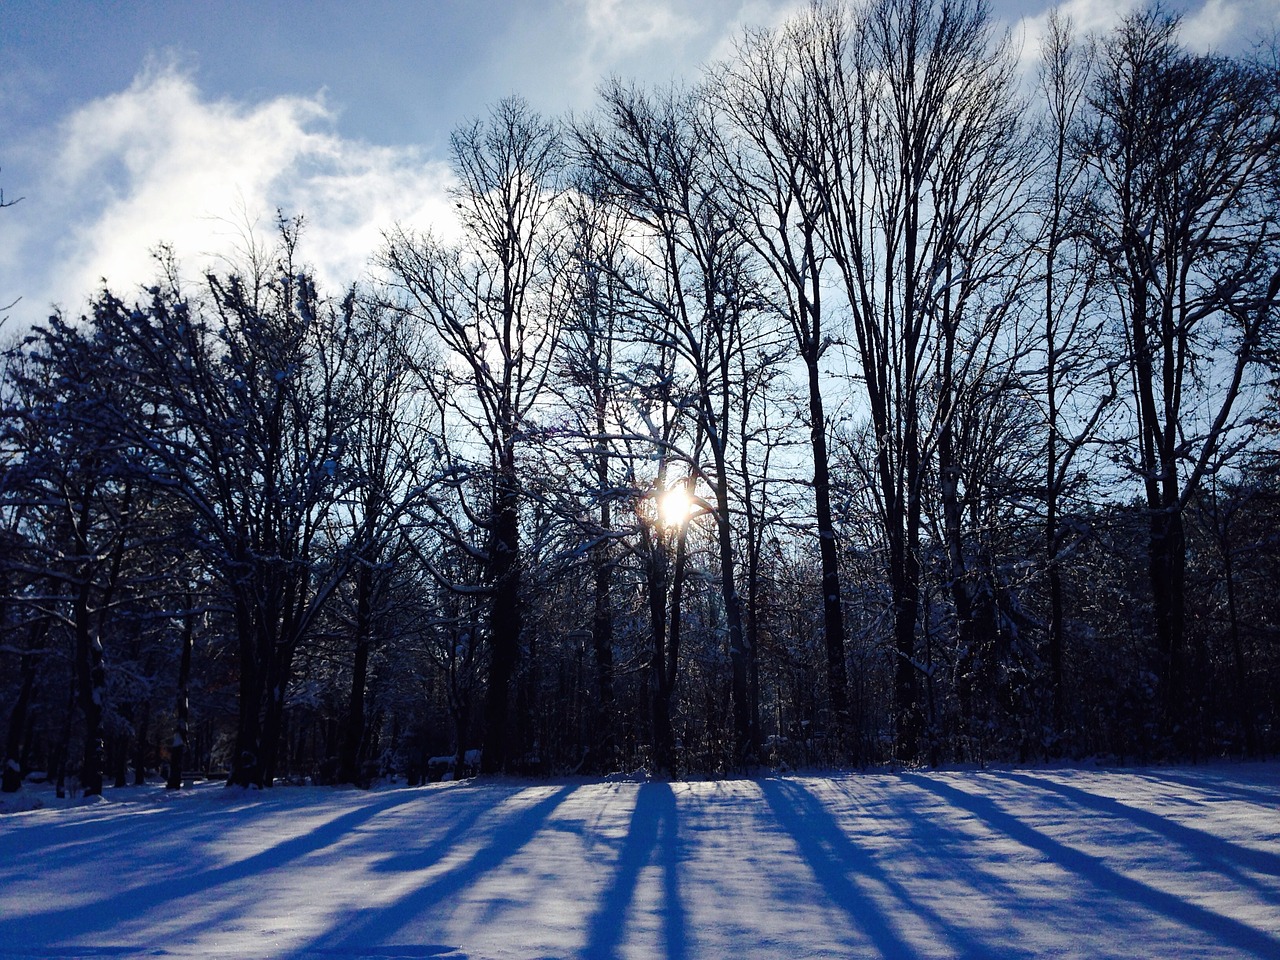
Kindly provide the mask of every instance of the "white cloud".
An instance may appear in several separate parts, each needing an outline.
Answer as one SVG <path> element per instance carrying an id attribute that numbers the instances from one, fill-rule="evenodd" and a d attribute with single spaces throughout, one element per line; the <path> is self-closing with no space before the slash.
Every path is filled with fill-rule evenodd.
<path id="1" fill-rule="evenodd" d="M 726 60 L 733 56 L 745 30 L 777 30 L 788 20 L 800 14 L 809 0 L 743 0 L 734 15 L 726 20 L 721 29 L 721 36 L 712 48 L 709 58 L 710 62 Z"/>
<path id="2" fill-rule="evenodd" d="M 697 33 L 701 27 L 696 21 L 675 11 L 670 4 L 661 2 L 635 3 L 628 0 L 582 0 L 585 25 L 589 32 L 589 45 L 596 56 L 610 60 L 632 55 L 652 45 L 679 42 Z"/>
<path id="3" fill-rule="evenodd" d="M 1207 0 L 1202 7 L 1184 18 L 1182 24 L 1182 38 L 1191 49 L 1199 51 L 1220 51 L 1226 49 L 1242 49 L 1260 39 L 1269 39 L 1280 27 L 1280 0 Z"/>
<path id="4" fill-rule="evenodd" d="M 1056 5 L 1059 15 L 1071 25 L 1076 35 L 1103 34 L 1114 28 L 1129 14 L 1144 5 L 1144 0 L 1067 0 Z M 1012 35 L 1014 44 L 1022 43 L 1020 62 L 1025 75 L 1033 77 L 1039 66 L 1042 48 L 1048 25 L 1049 9 L 1037 15 L 1024 17 L 1013 26 Z"/>
<path id="5" fill-rule="evenodd" d="M 630 74 L 637 63 L 667 60 L 680 53 L 705 27 L 698 20 L 677 11 L 668 0 L 640 3 L 629 0 L 570 0 L 569 9 L 574 27 L 582 32 L 577 43 L 576 74 L 571 85 L 585 92 L 593 90 L 603 77 L 613 72 Z"/>
<path id="6" fill-rule="evenodd" d="M 1239 53 L 1245 51 L 1258 39 L 1266 39 L 1280 29 L 1280 0 L 1206 0 L 1202 3 L 1176 4 L 1167 8 L 1182 13 L 1180 38 L 1189 49 L 1202 52 L 1212 50 Z M 1148 5 L 1144 0 L 1068 0 L 1058 6 L 1060 13 L 1069 18 L 1077 35 L 1105 34 L 1121 22 L 1125 16 Z M 1028 75 L 1033 75 L 1038 65 L 1042 41 L 1047 27 L 1048 10 L 1036 15 L 1022 18 L 1013 28 L 1014 40 L 1022 42 L 1021 64 Z"/>
<path id="7" fill-rule="evenodd" d="M 251 224 L 269 231 L 277 208 L 306 220 L 301 251 L 329 289 L 358 278 L 380 241 L 381 231 L 397 221 L 450 234 L 454 223 L 446 193 L 451 178 L 445 165 L 426 161 L 418 150 L 375 146 L 341 138 L 333 130 L 334 115 L 322 97 L 277 97 L 254 104 L 203 100 L 191 76 L 172 65 L 150 66 L 124 91 L 86 103 L 60 123 L 45 179 L 22 206 L 29 206 L 19 235 L 0 249 L 0 263 L 6 276 L 43 278 L 26 289 L 28 310 L 56 302 L 76 311 L 105 277 L 112 288 L 125 294 L 155 276 L 150 253 L 161 242 L 172 244 L 188 276 L 237 253 Z"/>

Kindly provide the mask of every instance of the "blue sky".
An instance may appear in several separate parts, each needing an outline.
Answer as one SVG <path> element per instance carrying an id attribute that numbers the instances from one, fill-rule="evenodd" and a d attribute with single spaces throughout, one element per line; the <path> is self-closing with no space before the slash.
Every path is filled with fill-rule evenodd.
<path id="1" fill-rule="evenodd" d="M 9 313 L 17 323 L 40 319 L 54 302 L 78 312 L 104 276 L 119 291 L 144 283 L 152 271 L 148 254 L 160 241 L 171 242 L 191 274 L 244 246 L 248 234 L 268 227 L 276 207 L 308 217 L 304 252 L 334 284 L 355 279 L 391 222 L 449 230 L 447 147 L 449 131 L 502 96 L 519 92 L 546 114 L 590 109 L 595 84 L 611 72 L 653 83 L 695 75 L 699 64 L 726 54 L 744 25 L 775 25 L 801 0 L 534 0 L 522 3 L 388 0 L 291 2 L 0 0 L 0 189 L 23 202 L 0 213 L 0 304 L 23 298 Z M 1252 36 L 1280 29 L 1280 0 L 1184 0 L 1165 5 L 1185 12 L 1189 44 L 1239 49 Z M 1043 0 L 994 0 L 991 6 L 1030 59 L 1048 2 Z M 1064 6 L 1082 27 L 1104 29 L 1134 0 L 1069 0 Z"/>

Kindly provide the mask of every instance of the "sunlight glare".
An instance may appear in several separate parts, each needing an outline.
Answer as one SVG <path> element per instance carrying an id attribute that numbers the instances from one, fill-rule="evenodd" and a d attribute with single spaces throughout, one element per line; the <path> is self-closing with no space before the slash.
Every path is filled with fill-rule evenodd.
<path id="1" fill-rule="evenodd" d="M 672 527 L 679 526 L 688 520 L 693 510 L 693 501 L 688 491 L 683 484 L 679 484 L 667 490 L 662 496 L 660 502 L 660 517 L 663 524 Z"/>

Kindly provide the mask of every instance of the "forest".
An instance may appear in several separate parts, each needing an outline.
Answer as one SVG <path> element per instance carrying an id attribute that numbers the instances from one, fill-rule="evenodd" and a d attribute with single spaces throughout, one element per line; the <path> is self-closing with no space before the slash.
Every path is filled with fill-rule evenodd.
<path id="1" fill-rule="evenodd" d="M 1132 14 L 1105 36 L 1082 36 L 1055 14 L 1030 79 L 982 0 L 816 2 L 776 29 L 745 31 L 732 54 L 687 84 L 653 88 L 606 78 L 592 112 L 553 119 L 513 95 L 450 138 L 457 234 L 389 225 L 364 277 L 326 291 L 308 266 L 305 212 L 281 211 L 273 236 L 245 243 L 232 267 L 192 279 L 162 243 L 146 289 L 88 291 L 84 312 L 8 318 L 0 370 L 0 724 L 6 792 L 34 773 L 86 794 L 160 775 L 175 789 L 196 773 L 244 786 L 438 779 L 475 774 L 721 776 L 767 767 L 824 769 L 1093 758 L 1116 763 L 1274 755 L 1280 748 L 1280 327 L 1280 53 L 1262 46 L 1247 57 L 1195 52 L 1180 42 L 1178 19 L 1157 7 Z"/>

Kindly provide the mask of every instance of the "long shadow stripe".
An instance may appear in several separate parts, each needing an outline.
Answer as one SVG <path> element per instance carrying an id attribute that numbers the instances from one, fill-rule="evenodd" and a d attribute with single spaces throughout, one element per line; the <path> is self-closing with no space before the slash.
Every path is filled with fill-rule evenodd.
<path id="1" fill-rule="evenodd" d="M 1271 892 L 1243 871 L 1248 870 L 1265 875 L 1280 876 L 1280 855 L 1247 847 L 1180 823 L 1146 810 L 1126 804 L 1112 798 L 1097 795 L 1076 787 L 1024 774 L 1008 773 L 1003 778 L 1038 789 L 1059 794 L 1077 805 L 1116 819 L 1127 821 L 1178 844 L 1195 857 L 1206 867 L 1231 876 L 1236 882 L 1253 887 L 1261 892 Z"/>
<path id="2" fill-rule="evenodd" d="M 494 829 L 487 843 L 462 862 L 438 875 L 421 887 L 414 887 L 388 906 L 363 909 L 356 913 L 350 926 L 338 937 L 323 937 L 310 947 L 302 947 L 292 955 L 300 957 L 320 949 L 335 952 L 360 950 L 388 940 L 395 934 L 448 899 L 454 898 L 515 855 L 531 841 L 554 811 L 577 787 L 568 784 L 529 807 L 510 816 Z M 401 858 L 398 868 L 407 871 L 424 868 L 436 862 L 437 856 L 427 850 L 417 864 L 412 857 Z"/>
<path id="3" fill-rule="evenodd" d="M 421 794 L 389 797 L 337 816 L 314 829 L 235 862 L 122 890 L 107 898 L 82 905 L 45 910 L 14 919 L 0 919 L 0 942 L 40 944 L 53 940 L 64 941 L 110 930 L 124 919 L 136 917 L 146 911 L 193 896 L 207 894 L 222 884 L 246 879 L 282 866 L 341 841 L 352 829 L 386 811 L 420 798 Z"/>
<path id="4" fill-rule="evenodd" d="M 1102 891 L 1159 913 L 1176 923 L 1196 928 L 1233 948 L 1245 950 L 1261 958 L 1280 957 L 1280 940 L 1235 919 L 1215 912 L 1117 872 L 1099 859 L 1046 836 L 1012 815 L 998 808 L 994 803 L 927 777 L 907 773 L 903 778 L 938 795 L 1027 847 L 1036 850 L 1057 864 L 1087 881 Z"/>
<path id="5" fill-rule="evenodd" d="M 970 932 L 950 923 L 914 898 L 900 883 L 886 873 L 869 853 L 853 842 L 818 799 L 799 784 L 769 779 L 761 782 L 761 788 L 778 821 L 790 835 L 816 878 L 833 902 L 845 912 L 856 927 L 864 930 L 882 957 L 916 957 L 918 950 L 902 938 L 889 919 L 849 877 L 850 872 L 863 876 L 893 894 L 901 904 L 903 917 L 919 917 L 930 922 L 962 957 L 987 958 L 993 955 L 992 949 L 977 941 Z M 1028 953 L 1005 947 L 1001 955 L 1005 957 L 1030 957 Z"/>
<path id="6" fill-rule="evenodd" d="M 666 956 L 675 960 L 681 960 L 687 955 L 684 910 L 679 888 L 680 854 L 675 799 L 671 786 L 663 781 L 642 784 L 638 790 L 629 829 L 618 857 L 615 875 L 597 910 L 588 923 L 587 942 L 582 953 L 583 960 L 612 960 L 617 957 L 626 920 L 636 894 L 640 873 L 659 855 L 664 880 L 662 914 Z"/>

